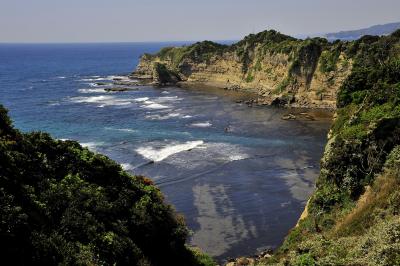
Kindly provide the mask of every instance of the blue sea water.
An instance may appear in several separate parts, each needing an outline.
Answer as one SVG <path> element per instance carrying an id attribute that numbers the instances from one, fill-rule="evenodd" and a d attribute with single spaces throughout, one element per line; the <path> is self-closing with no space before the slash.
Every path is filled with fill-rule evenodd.
<path id="1" fill-rule="evenodd" d="M 24 131 L 39 130 L 48 132 L 57 139 L 75 139 L 95 152 L 104 153 L 121 164 L 129 172 L 150 176 L 164 193 L 167 201 L 183 214 L 192 233 L 190 241 L 219 260 L 254 253 L 258 250 L 279 245 L 287 233 L 295 224 L 313 188 L 331 117 L 329 113 L 315 111 L 311 114 L 318 118 L 313 121 L 298 120 L 288 121 L 280 119 L 288 110 L 264 107 L 250 107 L 236 102 L 253 96 L 247 94 L 208 88 L 186 89 L 176 87 L 160 88 L 148 86 L 136 87 L 134 91 L 118 92 L 105 92 L 104 88 L 112 85 L 95 84 L 99 82 L 109 84 L 116 80 L 126 81 L 126 77 L 137 65 L 139 56 L 144 53 L 154 53 L 164 46 L 181 45 L 185 43 L 122 43 L 118 44 L 0 44 L 0 103 L 7 107 L 16 127 Z"/>

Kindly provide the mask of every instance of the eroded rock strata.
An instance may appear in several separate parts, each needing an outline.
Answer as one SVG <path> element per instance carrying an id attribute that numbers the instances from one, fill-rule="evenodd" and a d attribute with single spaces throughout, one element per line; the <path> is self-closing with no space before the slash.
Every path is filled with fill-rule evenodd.
<path id="1" fill-rule="evenodd" d="M 134 78 L 148 79 L 159 85 L 198 83 L 227 89 L 256 91 L 259 96 L 258 103 L 263 104 L 289 105 L 295 107 L 328 108 L 335 108 L 337 92 L 344 81 L 351 72 L 353 62 L 349 44 L 341 42 L 330 43 L 320 38 L 301 40 L 270 30 L 246 37 L 241 41 L 230 46 L 223 45 L 208 41 L 200 42 L 189 46 L 179 47 L 168 47 L 153 55 L 147 54 L 143 55 L 137 68 L 133 74 Z"/>

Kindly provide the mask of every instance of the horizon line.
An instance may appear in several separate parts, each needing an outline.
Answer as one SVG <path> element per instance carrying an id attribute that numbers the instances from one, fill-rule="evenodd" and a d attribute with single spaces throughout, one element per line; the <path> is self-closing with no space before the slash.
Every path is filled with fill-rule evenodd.
<path id="1" fill-rule="evenodd" d="M 239 41 L 239 39 L 235 40 L 225 39 L 213 40 L 209 39 L 206 39 L 202 40 L 175 40 L 153 41 L 47 41 L 42 42 L 40 41 L 23 41 L 19 42 L 11 41 L 0 41 L 0 45 L 5 44 L 125 44 L 134 43 L 138 44 L 143 43 L 143 44 L 148 43 L 193 43 L 205 41 L 220 42 L 235 42 Z"/>

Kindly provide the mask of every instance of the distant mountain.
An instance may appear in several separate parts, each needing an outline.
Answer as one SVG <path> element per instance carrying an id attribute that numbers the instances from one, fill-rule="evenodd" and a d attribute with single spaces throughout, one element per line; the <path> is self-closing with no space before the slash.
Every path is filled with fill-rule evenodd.
<path id="1" fill-rule="evenodd" d="M 394 22 L 396 23 L 391 23 L 380 25 L 375 25 L 368 28 L 361 29 L 357 30 L 346 31 L 342 31 L 335 33 L 329 33 L 322 36 L 330 40 L 334 40 L 338 39 L 343 40 L 355 40 L 365 35 L 377 35 L 379 36 L 384 35 L 388 35 L 394 32 L 395 30 L 400 29 L 400 22 Z"/>

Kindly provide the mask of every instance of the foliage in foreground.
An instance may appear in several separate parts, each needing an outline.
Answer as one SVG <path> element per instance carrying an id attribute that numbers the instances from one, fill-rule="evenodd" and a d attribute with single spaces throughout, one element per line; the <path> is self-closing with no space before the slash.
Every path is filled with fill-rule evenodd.
<path id="1" fill-rule="evenodd" d="M 177 216 L 172 208 L 164 203 L 162 194 L 149 179 L 139 176 L 132 176 L 122 170 L 120 166 L 103 155 L 95 154 L 80 146 L 78 142 L 54 140 L 48 134 L 37 132 L 24 134 L 14 129 L 5 109 L 0 104 L 0 239 L 2 263 L 9 262 L 13 265 L 188 265 L 214 265 L 211 260 L 197 251 L 193 252 L 184 245 L 188 232 L 182 217 Z"/>

